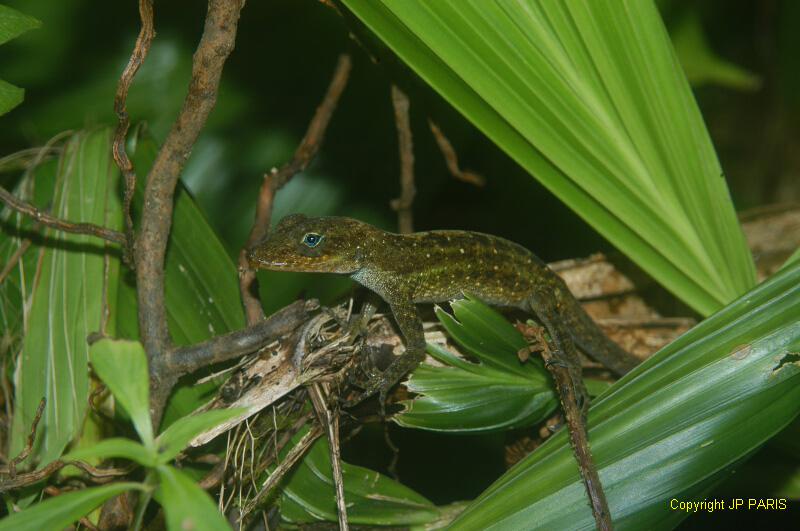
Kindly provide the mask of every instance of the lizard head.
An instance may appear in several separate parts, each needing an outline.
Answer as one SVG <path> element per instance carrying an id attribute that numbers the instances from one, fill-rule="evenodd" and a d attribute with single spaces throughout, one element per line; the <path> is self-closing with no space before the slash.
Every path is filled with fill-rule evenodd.
<path id="1" fill-rule="evenodd" d="M 309 217 L 299 214 L 293 214 L 282 219 L 266 238 L 248 251 L 248 259 L 251 267 L 264 269 L 303 272 L 320 272 L 350 274 L 360 269 L 363 255 L 363 248 L 380 230 L 365 223 L 353 219 L 340 217 Z"/>

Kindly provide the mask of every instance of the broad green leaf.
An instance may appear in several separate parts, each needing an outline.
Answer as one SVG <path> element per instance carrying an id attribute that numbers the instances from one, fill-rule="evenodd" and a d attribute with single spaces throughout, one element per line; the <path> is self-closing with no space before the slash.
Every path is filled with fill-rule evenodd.
<path id="1" fill-rule="evenodd" d="M 672 529 L 687 513 L 669 510 L 668 499 L 703 499 L 713 487 L 730 475 L 741 461 L 796 418 L 800 409 L 800 281 L 800 262 L 764 282 L 654 355 L 615 384 L 594 403 L 589 413 L 590 443 L 617 528 L 644 529 Z M 566 435 L 562 430 L 489 487 L 453 524 L 453 529 L 509 529 L 526 528 L 591 529 L 594 524 Z"/>
<path id="2" fill-rule="evenodd" d="M 34 18 L 21 13 L 4 5 L 0 4 L 0 45 L 22 34 L 31 29 L 40 27 L 40 22 Z M 21 103 L 24 96 L 24 90 L 8 83 L 0 79 L 0 115 L 3 115 Z"/>
<path id="3" fill-rule="evenodd" d="M 526 364 L 519 361 L 517 353 L 528 345 L 519 332 L 498 313 L 476 299 L 470 298 L 452 302 L 455 318 L 437 307 L 437 316 L 449 334 L 466 352 L 477 359 L 478 363 L 469 362 L 436 345 L 428 344 L 428 353 L 447 367 L 420 366 L 412 375 L 407 384 L 408 389 L 421 396 L 404 402 L 408 409 L 394 418 L 395 422 L 403 426 L 439 431 L 464 432 L 496 431 L 531 425 L 542 420 L 554 410 L 558 403 L 552 388 L 551 380 L 538 358 L 532 358 Z"/>
<path id="4" fill-rule="evenodd" d="M 92 446 L 71 451 L 62 458 L 65 460 L 81 460 L 94 459 L 101 460 L 111 458 L 122 458 L 130 460 L 149 467 L 155 466 L 157 462 L 157 453 L 152 449 L 148 448 L 137 442 L 129 439 L 121 438 L 108 438 L 97 443 Z"/>
<path id="5" fill-rule="evenodd" d="M 193 438 L 206 430 L 214 427 L 245 412 L 244 408 L 231 408 L 233 409 L 212 410 L 181 418 L 169 426 L 156 440 L 156 446 L 159 453 L 158 457 L 159 463 L 164 464 L 168 462 L 184 449 Z"/>
<path id="6" fill-rule="evenodd" d="M 656 8 L 650 0 L 612 0 L 547 2 L 456 0 L 430 2 L 401 0 L 343 0 L 344 4 L 418 74 L 508 154 L 642 268 L 696 310 L 708 315 L 750 288 L 755 282 L 753 263 L 731 203 L 723 174 L 707 131 Z M 543 221 L 532 217 L 532 228 Z"/>
<path id="7" fill-rule="evenodd" d="M 165 281 L 166 285 L 166 303 L 169 326 L 173 341 L 180 345 L 196 343 L 227 332 L 244 327 L 245 323 L 239 295 L 237 270 L 218 237 L 184 186 L 179 183 L 175 204 L 175 208 L 166 261 Z M 162 426 L 168 426 L 174 421 L 191 413 L 213 393 L 219 384 L 208 382 L 201 385 L 179 384 L 165 410 Z M 157 153 L 157 147 L 152 138 L 140 129 L 132 135 L 134 146 L 131 150 L 133 163 L 139 176 L 134 206 L 134 215 L 139 216 L 143 199 L 144 179 Z M 121 336 L 138 339 L 136 294 L 131 281 L 121 283 L 118 311 Z"/>
<path id="8" fill-rule="evenodd" d="M 41 399 L 46 397 L 47 403 L 31 459 L 43 465 L 58 457 L 66 446 L 80 433 L 87 409 L 89 388 L 87 336 L 101 328 L 104 278 L 109 280 L 106 299 L 110 307 L 115 307 L 119 272 L 118 250 L 93 237 L 47 230 L 43 233 L 47 239 L 40 249 L 40 265 L 35 274 L 36 283 L 25 322 L 25 336 L 15 375 L 15 406 L 9 454 L 16 455 L 22 447 Z M 112 228 L 121 226 L 121 210 L 118 196 L 119 176 L 111 158 L 109 129 L 74 134 L 67 143 L 59 162 L 52 205 L 53 214 L 66 220 L 90 222 Z M 108 274 L 104 276 L 104 255 L 110 253 Z M 111 319 L 105 332 L 115 333 L 115 323 Z"/>
<path id="9" fill-rule="evenodd" d="M 208 494 L 203 490 L 190 478 L 180 471 L 170 466 L 162 465 L 157 469 L 160 480 L 159 490 L 160 494 L 158 498 L 162 505 L 166 515 L 167 529 L 174 531 L 194 530 L 194 531 L 231 529 L 229 525 Z"/>
<path id="10" fill-rule="evenodd" d="M 342 462 L 342 471 L 349 522 L 354 525 L 375 526 L 379 525 L 400 526 L 426 524 L 442 517 L 441 511 L 429 501 L 409 488 L 372 470 Z M 327 438 L 322 438 L 315 443 L 304 458 L 292 472 L 291 478 L 285 485 L 281 499 L 281 517 L 295 524 L 325 521 L 338 521 Z M 292 439 L 296 443 L 305 433 L 305 428 Z"/>
<path id="11" fill-rule="evenodd" d="M 107 386 L 117 400 L 129 415 L 137 432 L 146 446 L 153 447 L 153 435 L 152 424 L 149 412 L 149 381 L 146 355 L 142 346 L 138 341 L 122 340 L 115 340 L 104 338 L 91 345 L 90 356 L 94 370 Z"/>
<path id="12" fill-rule="evenodd" d="M 719 57 L 711 50 L 707 42 L 696 10 L 691 10 L 680 22 L 672 32 L 672 41 L 675 46 L 675 50 L 689 82 L 696 86 L 707 84 L 714 84 L 735 89 L 752 91 L 758 89 L 761 83 L 758 77 L 742 68 Z"/>
<path id="13" fill-rule="evenodd" d="M 69 492 L 47 500 L 0 520 L 0 531 L 36 531 L 64 529 L 99 506 L 105 501 L 125 491 L 142 488 L 142 484 L 122 482 L 98 487 L 92 487 L 73 492 Z"/>

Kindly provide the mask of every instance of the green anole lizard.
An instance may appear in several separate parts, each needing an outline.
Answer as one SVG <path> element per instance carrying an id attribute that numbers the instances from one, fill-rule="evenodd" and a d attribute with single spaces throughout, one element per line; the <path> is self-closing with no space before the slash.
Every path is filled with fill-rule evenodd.
<path id="1" fill-rule="evenodd" d="M 339 217 L 311 217 L 295 214 L 282 219 L 271 233 L 248 253 L 249 261 L 255 267 L 273 270 L 345 274 L 375 293 L 388 303 L 406 343 L 406 352 L 395 359 L 381 375 L 368 383 L 361 399 L 379 392 L 382 404 L 389 389 L 424 359 L 426 347 L 422 323 L 414 304 L 443 302 L 462 297 L 465 291 L 492 305 L 518 308 L 533 313 L 549 332 L 555 357 L 569 368 L 575 389 L 583 389 L 576 346 L 617 374 L 623 374 L 635 366 L 639 361 L 609 339 L 589 317 L 558 275 L 526 248 L 501 238 L 474 232 L 448 230 L 401 234 L 390 233 L 354 219 Z M 588 397 L 580 395 L 581 408 L 588 407 Z M 370 316 L 375 307 L 369 307 L 361 314 Z"/>

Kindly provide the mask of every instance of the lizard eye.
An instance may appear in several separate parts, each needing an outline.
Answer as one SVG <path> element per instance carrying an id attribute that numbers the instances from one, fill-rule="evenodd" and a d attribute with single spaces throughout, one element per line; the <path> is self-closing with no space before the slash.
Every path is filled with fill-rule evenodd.
<path id="1" fill-rule="evenodd" d="M 307 246 L 313 248 L 320 244 L 324 237 L 317 233 L 306 233 L 303 237 L 302 242 Z"/>

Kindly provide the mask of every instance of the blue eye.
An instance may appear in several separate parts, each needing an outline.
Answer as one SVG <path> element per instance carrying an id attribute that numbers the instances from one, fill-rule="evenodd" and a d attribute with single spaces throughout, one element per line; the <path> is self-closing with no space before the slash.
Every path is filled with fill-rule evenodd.
<path id="1" fill-rule="evenodd" d="M 315 233 L 308 233 L 304 235 L 302 242 L 307 246 L 312 248 L 317 246 L 322 241 L 323 237 L 322 235 Z"/>

